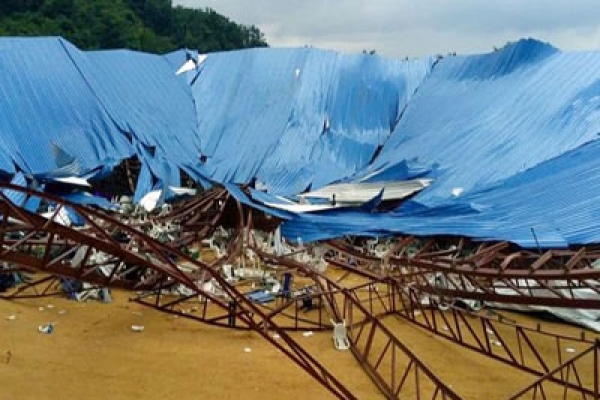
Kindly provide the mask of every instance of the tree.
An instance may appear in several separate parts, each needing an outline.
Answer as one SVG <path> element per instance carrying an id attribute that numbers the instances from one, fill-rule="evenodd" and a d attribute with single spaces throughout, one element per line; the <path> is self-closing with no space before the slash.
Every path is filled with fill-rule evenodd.
<path id="1" fill-rule="evenodd" d="M 189 9 L 178 6 L 173 9 L 171 0 L 1 0 L 0 5 L 0 35 L 51 35 L 62 36 L 82 49 L 117 48 L 122 47 L 160 53 L 171 51 L 183 47 L 198 49 L 204 52 L 230 49 L 267 46 L 263 33 L 257 27 L 240 25 L 210 9 Z"/>

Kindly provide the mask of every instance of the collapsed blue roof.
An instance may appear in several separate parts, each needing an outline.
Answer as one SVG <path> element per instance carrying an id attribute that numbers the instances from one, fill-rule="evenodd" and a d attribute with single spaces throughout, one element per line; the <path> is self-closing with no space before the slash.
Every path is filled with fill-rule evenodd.
<path id="1" fill-rule="evenodd" d="M 555 247 L 600 242 L 600 227 L 596 222 L 600 212 L 600 176 L 597 165 L 600 128 L 600 52 L 563 53 L 546 44 L 532 40 L 522 40 L 494 53 L 476 56 L 450 57 L 440 61 L 414 97 L 393 134 L 369 169 L 373 170 L 391 168 L 403 161 L 415 169 L 430 171 L 426 175 L 435 179 L 433 184 L 392 213 L 372 215 L 338 215 L 334 212 L 300 216 L 284 225 L 284 234 L 290 238 L 300 237 L 305 241 L 329 238 L 347 234 L 372 235 L 398 233 L 425 235 L 463 235 L 483 239 L 508 240 L 526 247 Z"/>
<path id="2" fill-rule="evenodd" d="M 599 104 L 594 99 L 600 92 L 600 53 L 562 53 L 548 45 L 534 40 L 523 40 L 494 53 L 476 56 L 450 57 L 439 62 L 431 76 L 420 88 L 394 132 L 373 164 L 373 169 L 404 160 L 431 170 L 436 182 L 415 200 L 428 206 L 451 199 L 453 188 L 466 192 L 500 181 L 596 139 L 600 129 L 600 120 L 593 118 Z"/>
<path id="3" fill-rule="evenodd" d="M 80 53 L 77 49 L 61 38 L 1 38 L 0 46 L 0 169 L 11 174 L 18 169 L 30 174 L 47 173 L 63 166 L 54 154 L 53 149 L 60 149 L 69 154 L 75 155 L 82 169 L 89 170 L 105 164 L 113 164 L 131 155 L 131 147 L 112 120 L 87 83 L 81 76 L 70 55 Z"/>
<path id="4" fill-rule="evenodd" d="M 422 235 L 464 235 L 481 239 L 508 240 L 526 247 L 555 247 L 600 242 L 600 230 L 595 222 L 600 214 L 600 175 L 596 166 L 600 155 L 600 52 L 562 52 L 538 40 L 522 40 L 489 54 L 404 61 L 388 60 L 372 55 L 346 55 L 314 49 L 256 49 L 210 54 L 197 70 L 176 77 L 175 72 L 194 52 L 179 51 L 163 56 L 123 50 L 83 52 L 61 38 L 0 38 L 0 172 L 48 177 L 70 174 L 85 176 L 106 172 L 124 159 L 136 155 L 142 163 L 136 199 L 153 189 L 179 185 L 180 169 L 205 186 L 220 182 L 242 199 L 242 193 L 231 185 L 252 183 L 275 194 L 292 195 L 332 183 L 360 179 L 387 181 L 426 177 L 434 179 L 431 186 L 392 212 L 382 213 L 346 209 L 299 215 L 271 211 L 284 218 L 283 235 L 306 242 L 345 235 L 382 235 L 402 233 Z M 243 199 L 244 203 L 269 211 L 255 196 Z"/>
<path id="5" fill-rule="evenodd" d="M 433 60 L 429 58 L 411 61 L 392 61 L 369 55 L 352 56 L 312 49 L 254 49 L 210 55 L 202 65 L 199 76 L 192 85 L 203 152 L 207 159 L 203 169 L 209 177 L 218 182 L 247 183 L 255 179 L 270 191 L 282 194 L 296 194 L 310 186 L 320 187 L 353 174 L 368 165 L 379 147 L 388 139 L 415 91 L 432 69 Z"/>
<path id="6" fill-rule="evenodd" d="M 201 68 L 185 77 L 176 77 L 175 72 L 192 53 L 181 51 L 161 56 L 125 50 L 82 52 L 61 38 L 0 38 L 0 65 L 5 65 L 0 81 L 4 96 L 2 141 L 0 149 L 0 169 L 12 174 L 17 169 L 30 173 L 50 173 L 61 166 L 49 150 L 53 146 L 78 161 L 80 174 L 101 167 L 111 166 L 135 154 L 153 176 L 148 187 L 178 185 L 180 168 L 199 181 L 242 184 L 257 180 L 272 191 L 288 194 L 298 193 L 310 185 L 319 186 L 345 178 L 366 166 L 391 133 L 414 92 L 432 69 L 433 58 L 411 61 L 392 61 L 369 55 L 352 56 L 314 49 L 259 49 L 211 54 Z"/>

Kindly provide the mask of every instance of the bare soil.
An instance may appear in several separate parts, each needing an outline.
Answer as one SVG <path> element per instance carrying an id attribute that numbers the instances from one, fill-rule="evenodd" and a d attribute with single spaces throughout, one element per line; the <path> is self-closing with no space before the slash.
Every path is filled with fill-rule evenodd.
<path id="1" fill-rule="evenodd" d="M 95 302 L 80 303 L 60 298 L 21 300 L 17 302 L 0 301 L 0 400 L 53 399 L 120 400 L 139 399 L 149 400 L 226 399 L 333 399 L 331 395 L 306 373 L 257 334 L 214 327 L 164 314 L 128 301 L 127 293 L 113 291 L 114 302 L 110 304 Z M 459 347 L 396 318 L 388 317 L 384 323 L 450 386 L 467 399 L 503 399 L 533 381 L 534 377 Z M 361 399 L 382 399 L 381 395 L 350 353 L 334 350 L 330 332 L 316 332 L 307 338 L 300 333 L 292 335 L 349 387 Z M 572 326 L 544 323 L 553 330 L 566 333 L 581 330 Z M 38 333 L 38 325 L 54 322 L 55 330 L 52 334 Z M 132 325 L 144 325 L 144 331 L 138 334 L 130 329 Z M 520 322 L 534 324 L 534 319 L 516 315 Z M 17 318 L 9 321 L 10 314 Z"/>

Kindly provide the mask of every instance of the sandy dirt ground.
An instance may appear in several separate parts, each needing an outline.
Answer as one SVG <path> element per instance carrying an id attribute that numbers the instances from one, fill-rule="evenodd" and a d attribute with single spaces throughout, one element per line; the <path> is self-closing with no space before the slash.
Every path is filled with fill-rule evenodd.
<path id="1" fill-rule="evenodd" d="M 257 334 L 214 327 L 164 314 L 128 301 L 127 294 L 113 291 L 116 300 L 110 304 L 91 302 L 79 303 L 60 298 L 23 300 L 16 302 L 0 301 L 0 399 L 76 399 L 97 400 L 114 399 L 176 400 L 199 399 L 329 399 L 333 397 L 307 374 Z M 502 399 L 535 380 L 532 376 L 510 368 L 436 337 L 394 317 L 387 317 L 384 321 L 427 365 L 458 393 L 468 399 Z M 333 350 L 330 332 L 315 333 L 308 338 L 299 333 L 293 335 L 361 399 L 379 399 L 383 398 L 350 353 Z M 556 331 L 573 333 L 581 329 L 561 324 L 543 323 Z M 38 333 L 38 326 L 49 322 L 55 323 L 55 331 L 49 335 Z M 144 325 L 143 333 L 131 332 L 131 325 Z M 519 322 L 532 323 L 532 318 L 518 316 Z"/>
<path id="2" fill-rule="evenodd" d="M 116 301 L 110 304 L 91 302 L 80 303 L 58 298 L 22 300 L 17 302 L 0 301 L 0 400 L 47 399 L 125 400 L 136 399 L 155 400 L 178 399 L 258 399 L 263 400 L 289 398 L 326 399 L 334 398 L 307 374 L 257 334 L 214 327 L 164 314 L 128 301 L 126 294 L 112 291 Z M 295 338 L 317 353 L 326 365 L 343 377 L 360 398 L 381 399 L 376 389 L 349 352 L 339 352 L 333 348 L 330 333 L 316 333 L 308 338 L 296 333 Z M 38 325 L 54 322 L 55 331 L 50 335 L 38 333 Z M 131 332 L 131 325 L 144 325 L 144 331 L 140 333 Z M 16 316 L 14 320 L 6 319 L 11 315 Z"/>

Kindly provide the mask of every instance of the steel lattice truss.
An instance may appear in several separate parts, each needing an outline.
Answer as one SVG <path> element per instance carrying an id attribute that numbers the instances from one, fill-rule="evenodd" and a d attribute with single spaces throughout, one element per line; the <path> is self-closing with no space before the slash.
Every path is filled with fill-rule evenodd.
<path id="1" fill-rule="evenodd" d="M 462 239 L 440 246 L 433 240 L 425 242 L 410 237 L 399 241 L 397 246 L 382 258 L 367 254 L 340 242 L 332 242 L 328 244 L 343 256 L 341 262 L 348 264 L 350 256 L 365 268 L 379 270 L 401 282 L 407 284 L 423 293 L 451 299 L 468 299 L 492 302 L 574 308 L 600 309 L 600 299 L 577 298 L 577 290 L 586 289 L 600 295 L 600 268 L 593 265 L 600 259 L 600 252 L 595 249 L 582 248 L 576 251 L 548 251 L 542 254 L 526 251 L 511 251 L 507 242 L 466 246 L 466 240 Z"/>
<path id="2" fill-rule="evenodd" d="M 510 398 L 556 398 L 557 385 L 563 398 L 598 399 L 598 344 L 587 336 L 570 337 L 530 328 L 454 307 L 453 300 L 460 299 L 581 308 L 600 308 L 597 300 L 576 297 L 577 289 L 584 288 L 598 292 L 600 275 L 594 264 L 600 253 L 591 249 L 537 253 L 513 250 L 508 243 L 481 245 L 462 240 L 424 241 L 410 237 L 398 240 L 382 255 L 376 255 L 343 242 L 328 243 L 333 250 L 327 260 L 344 274 L 336 279 L 291 256 L 275 256 L 261 249 L 252 238 L 252 215 L 237 204 L 239 225 L 230 238 L 226 255 L 208 264 L 193 259 L 180 251 L 179 247 L 206 237 L 215 229 L 228 201 L 227 192 L 218 189 L 188 201 L 167 214 L 156 217 L 145 224 L 179 224 L 182 233 L 176 240 L 163 244 L 144 234 L 144 226 L 120 220 L 113 215 L 69 203 L 57 198 L 9 185 L 3 188 L 41 197 L 42 201 L 56 203 L 55 216 L 65 206 L 85 220 L 85 229 L 69 228 L 16 206 L 0 191 L 0 260 L 11 266 L 2 272 L 18 270 L 43 272 L 42 276 L 11 293 L 12 298 L 55 294 L 58 279 L 69 278 L 104 287 L 122 288 L 137 293 L 135 300 L 152 308 L 209 324 L 256 331 L 340 399 L 355 399 L 342 378 L 334 375 L 289 335 L 287 331 L 330 329 L 329 320 L 347 321 L 350 350 L 386 398 L 461 399 L 399 337 L 382 322 L 387 317 L 401 319 L 454 343 L 530 374 L 534 383 Z M 306 282 L 307 291 L 300 295 L 281 298 L 274 307 L 258 306 L 245 295 L 242 288 L 231 283 L 223 276 L 221 266 L 248 258 L 258 258 L 264 267 L 277 271 L 291 271 Z M 564 343 L 576 343 L 586 350 L 569 359 L 563 359 L 561 349 Z M 556 354 L 541 351 L 549 342 L 557 348 Z M 308 299 L 313 306 L 311 312 L 302 312 Z"/>
<path id="3" fill-rule="evenodd" d="M 250 301 L 233 286 L 228 283 L 215 268 L 192 259 L 174 248 L 158 243 L 145 234 L 122 223 L 108 215 L 73 204 L 66 203 L 60 199 L 44 196 L 44 200 L 51 200 L 57 203 L 56 216 L 62 207 L 69 207 L 85 220 L 87 229 L 78 231 L 26 211 L 12 204 L 4 194 L 0 194 L 0 213 L 2 220 L 0 227 L 1 260 L 19 266 L 23 266 L 53 275 L 85 281 L 104 286 L 115 287 L 135 291 L 145 291 L 159 293 L 179 285 L 191 291 L 190 298 L 210 300 L 211 308 L 229 317 L 230 312 L 229 302 L 236 303 L 236 319 L 248 328 L 257 332 L 338 397 L 352 399 L 356 397 L 309 353 L 296 343 L 287 332 L 274 322 L 274 315 L 268 314 Z M 203 283 L 213 279 L 226 294 L 228 302 L 203 289 Z M 154 306 L 166 311 L 175 304 L 162 304 L 157 295 Z M 203 322 L 214 323 L 222 318 L 205 315 L 200 318 Z M 24 191 L 31 196 L 41 195 L 18 187 L 6 186 L 12 190 Z M 278 333 L 280 340 L 273 339 L 272 333 Z M 103 257 L 91 257 L 100 253 Z M 185 262 L 185 269 L 179 266 Z"/>

